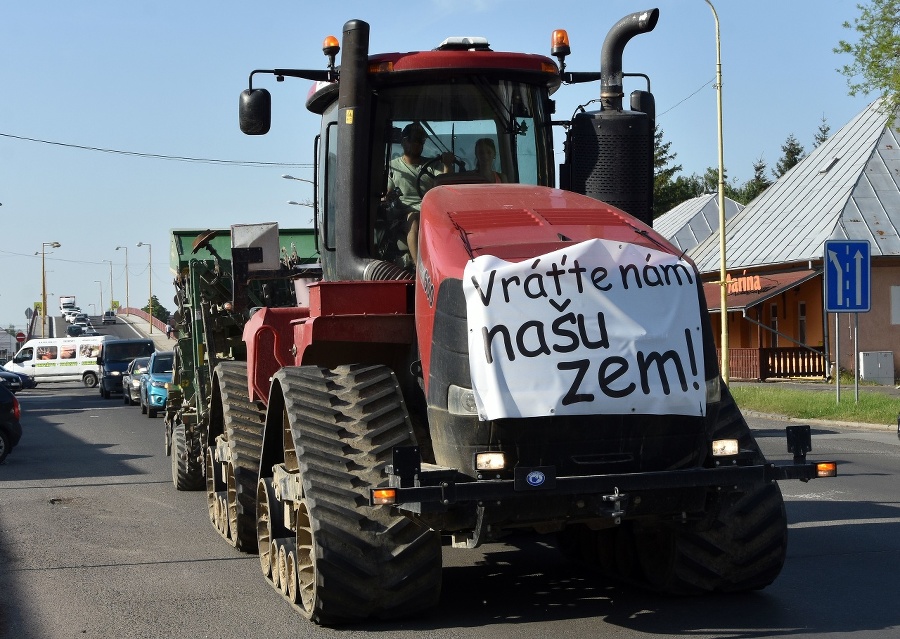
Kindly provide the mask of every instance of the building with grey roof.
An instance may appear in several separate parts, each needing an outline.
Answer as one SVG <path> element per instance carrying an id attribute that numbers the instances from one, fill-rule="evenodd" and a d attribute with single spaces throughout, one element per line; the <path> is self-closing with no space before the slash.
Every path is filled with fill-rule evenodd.
<path id="1" fill-rule="evenodd" d="M 681 250 L 688 252 L 714 233 L 718 236 L 719 222 L 718 196 L 716 192 L 693 198 L 683 202 L 664 214 L 653 220 L 653 228 Z M 725 215 L 726 221 L 743 209 L 744 205 L 725 197 Z"/>
<path id="2" fill-rule="evenodd" d="M 753 201 L 726 221 L 726 262 L 728 273 L 729 351 L 792 348 L 801 354 L 810 349 L 821 352 L 826 361 L 835 362 L 835 333 L 839 339 L 839 361 L 842 369 L 854 369 L 854 352 L 891 351 L 894 370 L 900 372 L 900 130 L 900 120 L 891 127 L 877 100 L 833 135 Z M 823 294 L 824 244 L 828 240 L 865 240 L 871 249 L 871 311 L 864 313 L 825 316 Z M 687 251 L 709 283 L 718 279 L 720 266 L 719 233 L 713 233 Z M 714 325 L 719 323 L 719 284 L 705 284 Z M 852 329 L 858 319 L 858 332 Z"/>

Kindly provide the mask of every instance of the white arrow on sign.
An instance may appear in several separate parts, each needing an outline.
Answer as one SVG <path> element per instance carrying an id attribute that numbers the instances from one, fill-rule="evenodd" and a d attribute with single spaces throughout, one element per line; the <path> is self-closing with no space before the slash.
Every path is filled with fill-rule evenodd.
<path id="1" fill-rule="evenodd" d="M 843 306 L 843 275 L 840 261 L 838 259 L 836 252 L 829 250 L 829 258 L 834 265 L 837 276 L 837 285 L 836 289 L 838 293 L 836 303 L 837 306 Z"/>
<path id="2" fill-rule="evenodd" d="M 862 307 L 862 265 L 863 257 L 862 253 L 858 250 L 855 256 L 856 266 L 856 307 Z"/>

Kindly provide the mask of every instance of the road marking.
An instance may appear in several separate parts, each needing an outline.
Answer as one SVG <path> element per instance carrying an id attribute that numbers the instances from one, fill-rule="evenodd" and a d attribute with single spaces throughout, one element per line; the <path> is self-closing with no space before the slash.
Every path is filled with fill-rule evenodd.
<path id="1" fill-rule="evenodd" d="M 850 525 L 858 525 L 879 524 L 879 525 L 900 523 L 900 517 L 887 517 L 883 518 L 858 519 L 842 520 L 818 521 L 793 523 L 788 525 L 788 529 L 798 529 L 824 527 L 828 527 Z"/>

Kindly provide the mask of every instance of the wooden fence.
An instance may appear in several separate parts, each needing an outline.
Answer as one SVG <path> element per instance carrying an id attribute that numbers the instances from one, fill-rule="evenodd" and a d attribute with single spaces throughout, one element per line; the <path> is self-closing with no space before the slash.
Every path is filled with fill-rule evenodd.
<path id="1" fill-rule="evenodd" d="M 729 348 L 729 376 L 736 379 L 755 380 L 765 380 L 769 378 L 827 377 L 828 369 L 824 351 L 796 347 L 786 348 L 764 348 L 760 349 L 742 348 Z M 721 362 L 721 350 L 719 356 Z"/>

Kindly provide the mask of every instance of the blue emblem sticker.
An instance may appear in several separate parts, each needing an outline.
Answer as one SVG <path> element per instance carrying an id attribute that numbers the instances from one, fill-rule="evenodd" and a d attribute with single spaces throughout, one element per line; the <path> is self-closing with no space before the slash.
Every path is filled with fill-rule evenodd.
<path id="1" fill-rule="evenodd" d="M 535 470 L 529 472 L 526 478 L 529 485 L 537 487 L 542 485 L 545 481 L 546 478 L 543 472 Z"/>

